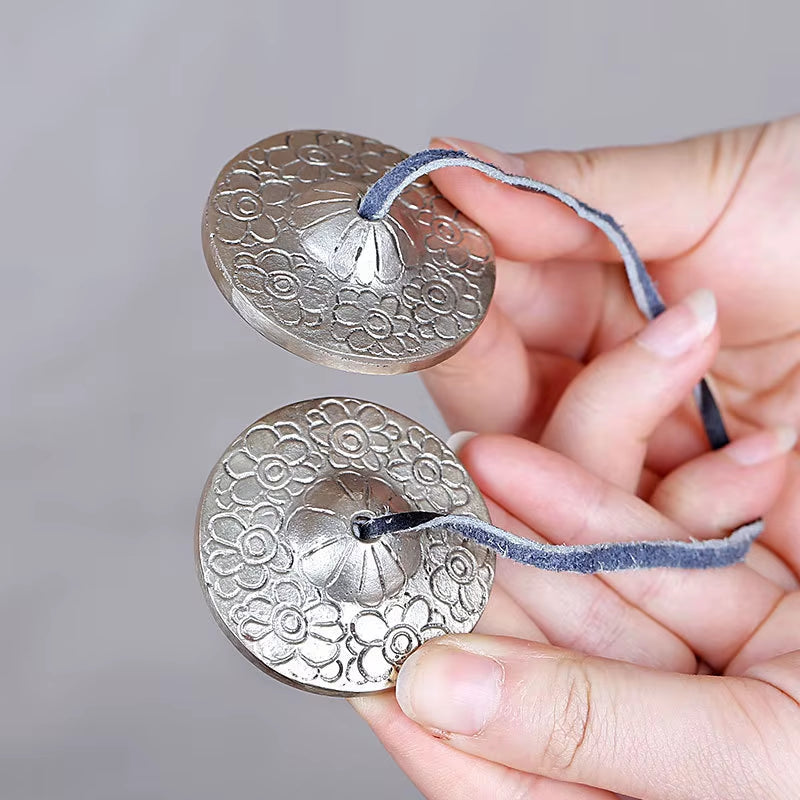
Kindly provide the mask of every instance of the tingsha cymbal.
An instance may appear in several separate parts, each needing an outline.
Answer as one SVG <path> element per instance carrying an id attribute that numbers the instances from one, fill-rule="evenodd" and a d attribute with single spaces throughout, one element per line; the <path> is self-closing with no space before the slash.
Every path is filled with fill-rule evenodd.
<path id="1" fill-rule="evenodd" d="M 473 515 L 488 521 L 488 512 L 480 494 L 453 452 L 419 424 L 385 407 L 349 398 L 329 398 L 300 402 L 275 411 L 249 426 L 224 452 L 209 476 L 199 508 L 196 551 L 200 576 L 212 612 L 225 633 L 243 654 L 273 677 L 315 693 L 342 695 L 376 692 L 393 686 L 401 662 L 424 641 L 449 633 L 471 632 L 487 603 L 494 576 L 495 553 L 444 528 L 398 534 L 387 533 L 373 541 L 358 537 L 358 520 L 412 510 Z"/>
<path id="2" fill-rule="evenodd" d="M 223 169 L 213 187 L 203 217 L 203 245 L 208 266 L 219 288 L 241 316 L 261 334 L 293 353 L 320 364 L 362 373 L 395 374 L 429 367 L 449 357 L 466 342 L 485 316 L 494 286 L 494 256 L 488 237 L 478 226 L 454 208 L 425 177 L 405 189 L 384 219 L 373 221 L 362 218 L 357 211 L 361 197 L 373 182 L 406 156 L 403 152 L 371 139 L 340 132 L 303 130 L 275 135 L 239 153 Z"/>

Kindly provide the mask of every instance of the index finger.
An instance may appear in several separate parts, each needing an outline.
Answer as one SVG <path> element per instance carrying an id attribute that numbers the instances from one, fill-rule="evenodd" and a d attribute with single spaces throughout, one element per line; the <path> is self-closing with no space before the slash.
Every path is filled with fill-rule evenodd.
<path id="1" fill-rule="evenodd" d="M 668 260 L 686 252 L 702 239 L 723 211 L 764 126 L 751 126 L 667 144 L 630 147 L 600 148 L 576 152 L 539 151 L 523 154 L 506 154 L 482 144 L 454 139 L 434 139 L 432 147 L 461 149 L 512 173 L 524 175 L 554 185 L 590 205 L 614 216 L 622 225 L 644 259 Z M 433 173 L 432 180 L 449 201 L 483 227 L 489 234 L 498 255 L 519 261 L 537 261 L 564 257 L 587 258 L 617 261 L 619 256 L 601 233 L 554 200 L 498 183 L 474 171 L 448 168 Z"/>

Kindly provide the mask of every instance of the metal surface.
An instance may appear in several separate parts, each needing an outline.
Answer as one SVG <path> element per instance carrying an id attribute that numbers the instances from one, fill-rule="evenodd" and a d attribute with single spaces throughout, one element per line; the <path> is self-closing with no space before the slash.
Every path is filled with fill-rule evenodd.
<path id="1" fill-rule="evenodd" d="M 213 187 L 203 217 L 203 246 L 209 269 L 225 297 L 252 327 L 287 350 L 317 363 L 356 372 L 394 374 L 425 368 L 445 359 L 462 346 L 484 318 L 493 290 L 495 273 L 492 249 L 486 234 L 440 195 L 427 177 L 405 190 L 385 219 L 371 222 L 359 216 L 356 209 L 366 188 L 407 154 L 358 135 L 325 131 L 296 131 L 272 136 L 241 152 L 224 167 Z"/>
<path id="2" fill-rule="evenodd" d="M 376 541 L 360 540 L 352 524 L 365 516 L 412 510 L 469 513 L 488 520 L 488 511 L 478 491 L 454 454 L 436 437 L 406 417 L 376 404 L 352 399 L 330 398 L 297 403 L 273 412 L 253 424 L 228 447 L 209 476 L 198 512 L 197 551 L 199 575 L 214 615 L 229 638 L 253 662 L 278 679 L 313 692 L 342 695 L 379 691 L 394 685 L 398 665 L 419 643 L 436 636 L 471 631 L 484 609 L 492 585 L 495 559 L 492 552 L 440 529 L 414 535 L 386 534 Z"/>

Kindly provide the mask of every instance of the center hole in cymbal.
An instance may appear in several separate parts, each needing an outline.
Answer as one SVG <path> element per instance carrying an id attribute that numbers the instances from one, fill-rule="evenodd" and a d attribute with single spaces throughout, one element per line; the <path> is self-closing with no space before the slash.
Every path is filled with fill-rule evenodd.
<path id="1" fill-rule="evenodd" d="M 375 515 L 371 512 L 367 510 L 363 510 L 352 515 L 351 520 L 351 529 L 355 537 L 360 541 L 367 543 L 376 541 L 380 538 L 380 534 L 372 534 L 369 532 L 368 523 L 375 519 Z"/>

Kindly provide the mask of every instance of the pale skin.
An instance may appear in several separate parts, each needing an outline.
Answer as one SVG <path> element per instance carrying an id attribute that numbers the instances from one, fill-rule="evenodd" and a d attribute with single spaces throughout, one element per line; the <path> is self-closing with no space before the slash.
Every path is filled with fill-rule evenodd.
<path id="1" fill-rule="evenodd" d="M 800 462 L 795 431 L 800 427 L 800 116 L 663 146 L 507 155 L 473 143 L 437 140 L 433 145 L 463 148 L 506 169 L 547 181 L 616 216 L 647 263 L 671 309 L 647 327 L 635 307 L 615 254 L 599 233 L 551 200 L 502 186 L 467 170 L 444 170 L 434 176 L 442 193 L 489 232 L 498 255 L 498 288 L 485 323 L 458 354 L 423 377 L 451 429 L 478 432 L 458 453 L 490 504 L 493 522 L 522 535 L 572 543 L 618 539 L 716 537 L 762 514 L 767 528 L 744 565 L 708 572 L 658 570 L 598 576 L 550 574 L 499 559 L 491 600 L 474 634 L 439 638 L 418 649 L 401 668 L 395 693 L 356 698 L 353 704 L 426 798 L 597 800 L 623 794 L 648 800 L 706 798 L 783 800 L 800 794 Z M 690 401 L 691 386 L 709 372 L 734 442 L 711 454 Z"/>

